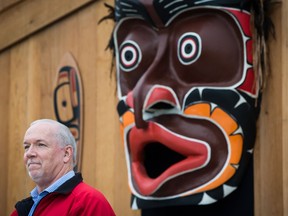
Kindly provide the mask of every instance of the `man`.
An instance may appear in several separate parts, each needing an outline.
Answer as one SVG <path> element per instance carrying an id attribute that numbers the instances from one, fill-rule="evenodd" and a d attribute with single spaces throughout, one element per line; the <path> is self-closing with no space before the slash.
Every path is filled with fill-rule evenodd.
<path id="1" fill-rule="evenodd" d="M 92 215 L 99 216 L 116 216 L 109 203 L 101 193 L 83 182 L 82 177 L 80 173 L 74 173 L 73 168 L 76 164 L 76 145 L 75 140 L 69 129 L 64 125 L 56 121 L 47 119 L 42 119 L 32 122 L 25 135 L 23 144 L 24 150 L 24 162 L 29 175 L 36 184 L 36 186 L 31 192 L 31 197 L 25 199 L 19 202 L 15 205 L 15 209 L 11 216 L 23 215 L 34 216 L 39 215 L 43 216 L 48 215 L 63 215 L 76 216 L 83 215 L 88 216 Z"/>

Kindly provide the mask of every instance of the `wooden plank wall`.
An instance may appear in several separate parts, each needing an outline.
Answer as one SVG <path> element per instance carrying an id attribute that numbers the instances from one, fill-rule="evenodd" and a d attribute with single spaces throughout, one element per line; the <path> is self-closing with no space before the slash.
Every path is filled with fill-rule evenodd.
<path id="1" fill-rule="evenodd" d="M 25 1 L 23 0 L 0 0 L 0 10 L 2 13 L 4 9 L 5 10 L 8 8 L 13 6 L 21 1 Z"/>
<path id="2" fill-rule="evenodd" d="M 0 29 L 5 29 L 5 31 L 0 31 L 0 50 L 9 46 L 22 39 L 26 37 L 30 34 L 39 30 L 62 17 L 67 15 L 78 9 L 83 6 L 95 1 L 97 0 L 76 0 L 72 1 L 68 0 L 48 0 L 50 1 L 42 0 L 27 0 L 18 2 L 18 4 L 12 4 L 13 0 L 10 0 L 10 6 L 13 5 L 9 10 L 5 10 L 0 13 Z"/>
<path id="3" fill-rule="evenodd" d="M 285 146 L 288 142 L 284 142 L 284 137 L 288 131 L 284 132 L 284 126 L 283 121 L 284 113 L 288 111 L 283 93 L 284 88 L 287 88 L 283 78 L 288 71 L 283 68 L 285 62 L 282 57 L 285 53 L 285 37 L 287 37 L 287 31 L 285 36 L 283 26 L 288 24 L 284 19 L 285 14 L 284 12 L 287 7 L 286 1 L 274 6 L 272 17 L 276 32 L 275 39 L 271 38 L 269 42 L 271 66 L 271 72 L 268 78 L 266 87 L 264 90 L 260 117 L 258 123 L 258 135 L 255 149 L 254 162 L 255 210 L 256 216 L 287 216 L 288 213 L 285 207 L 287 200 L 284 196 L 288 191 L 284 191 L 285 186 L 284 177 L 287 172 L 285 162 Z"/>
<path id="4" fill-rule="evenodd" d="M 282 135 L 283 133 L 282 144 L 283 148 L 282 155 L 282 159 L 283 169 L 282 167 L 283 175 L 283 215 L 288 215 L 288 120 L 288 84 L 287 86 L 288 80 L 288 45 L 287 47 L 288 41 L 288 6 L 287 1 L 282 1 L 282 21 L 279 27 L 282 30 L 281 35 L 281 50 L 281 55 L 282 53 L 281 61 L 278 67 L 281 72 L 282 89 L 281 94 L 283 100 L 281 105 L 283 113 L 282 118 Z M 274 54 L 277 56 L 277 53 Z"/>
<path id="5" fill-rule="evenodd" d="M 98 21 L 108 12 L 104 5 L 104 1 L 95 1 L 66 17 L 27 37 L 0 53 L 0 71 L 1 75 L 0 84 L 0 96 L 1 102 L 0 115 L 1 119 L 0 130 L 1 147 L 0 152 L 0 166 L 2 173 L 0 180 L 0 215 L 9 215 L 13 208 L 16 201 L 29 195 L 30 190 L 35 186 L 27 175 L 23 163 L 23 155 L 22 142 L 25 131 L 32 120 L 39 118 L 55 118 L 54 114 L 52 98 L 57 69 L 64 54 L 69 51 L 73 54 L 78 64 L 82 77 L 84 96 L 84 139 L 82 173 L 85 181 L 104 193 L 118 215 L 137 216 L 139 212 L 130 210 L 130 194 L 127 181 L 126 166 L 124 155 L 120 140 L 119 127 L 119 121 L 116 111 L 116 91 L 114 75 L 110 75 L 110 67 L 112 60 L 112 53 L 105 50 L 112 30 L 112 22 L 104 22 L 98 26 Z M 53 8 L 64 1 L 55 1 Z M 11 42 L 7 40 L 6 44 Z"/>
<path id="6" fill-rule="evenodd" d="M 1 144 L 0 151 L 0 169 L 2 174 L 0 178 L 0 215 L 6 215 L 6 195 L 8 191 L 7 188 L 8 166 L 8 151 L 9 141 L 8 137 L 9 115 L 9 106 L 7 106 L 9 99 L 8 100 L 9 94 L 9 71 L 5 70 L 9 68 L 9 52 L 0 55 L 0 77 L 1 75 L 0 84 L 1 88 L 0 93 L 0 117 L 1 121 L 0 128 L 0 141 L 1 139 L 0 146 Z"/>
<path id="7" fill-rule="evenodd" d="M 70 1 L 66 0 L 61 1 L 51 0 L 49 4 L 43 0 L 1 0 L 0 5 L 0 64 L 0 98 L 1 102 L 0 109 L 1 122 L 0 127 L 0 168 L 2 172 L 0 179 L 0 215 L 9 215 L 16 201 L 27 196 L 34 185 L 26 173 L 22 160 L 23 152 L 21 144 L 25 130 L 31 121 L 38 118 L 55 118 L 53 109 L 52 96 L 56 71 L 65 52 L 70 51 L 74 56 L 81 72 L 84 91 L 84 141 L 82 171 L 85 181 L 103 192 L 109 200 L 118 216 L 139 216 L 140 212 L 130 210 L 130 193 L 128 187 L 124 153 L 121 145 L 116 107 L 117 101 L 116 97 L 115 76 L 110 76 L 110 68 L 112 57 L 110 51 L 105 51 L 112 29 L 112 22 L 105 21 L 100 25 L 96 24 L 107 12 L 103 2 L 113 5 L 114 0 L 101 0 L 97 1 L 81 0 Z M 263 96 L 262 109 L 258 124 L 258 134 L 255 152 L 255 216 L 288 216 L 288 115 L 288 78 L 287 51 L 288 37 L 287 3 L 284 1 L 274 9 L 273 18 L 276 28 L 276 39 L 270 41 L 272 72 Z"/>

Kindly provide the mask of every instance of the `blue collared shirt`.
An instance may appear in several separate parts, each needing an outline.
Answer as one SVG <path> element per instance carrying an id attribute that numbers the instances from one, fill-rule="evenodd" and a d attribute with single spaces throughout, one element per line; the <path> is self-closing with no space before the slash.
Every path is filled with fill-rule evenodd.
<path id="1" fill-rule="evenodd" d="M 34 188 L 30 193 L 32 198 L 34 202 L 34 203 L 30 211 L 28 216 L 32 216 L 34 212 L 36 207 L 39 203 L 41 199 L 50 193 L 53 192 L 60 186 L 68 180 L 75 176 L 75 172 L 73 170 L 71 171 L 70 171 L 64 175 L 48 187 L 39 194 L 38 195 L 37 187 Z"/>

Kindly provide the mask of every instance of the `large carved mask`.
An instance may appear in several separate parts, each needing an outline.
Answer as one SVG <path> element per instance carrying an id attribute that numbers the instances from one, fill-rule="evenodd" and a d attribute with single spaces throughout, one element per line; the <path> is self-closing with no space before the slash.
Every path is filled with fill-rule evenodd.
<path id="1" fill-rule="evenodd" d="M 114 31 L 114 40 L 117 68 L 117 81 L 119 102 L 118 107 L 128 172 L 129 185 L 133 195 L 132 208 L 146 208 L 150 206 L 184 205 L 194 205 L 209 204 L 225 197 L 237 188 L 242 178 L 253 152 L 256 130 L 256 122 L 259 110 L 259 83 L 252 67 L 252 36 L 250 26 L 250 1 L 236 0 L 184 0 L 180 1 L 132 0 L 115 1 L 115 13 L 117 24 Z"/>

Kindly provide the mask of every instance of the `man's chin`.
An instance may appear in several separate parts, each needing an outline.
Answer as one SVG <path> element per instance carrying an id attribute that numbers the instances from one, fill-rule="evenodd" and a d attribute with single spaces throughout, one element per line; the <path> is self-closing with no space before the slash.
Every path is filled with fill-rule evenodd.
<path id="1" fill-rule="evenodd" d="M 33 181 L 37 181 L 40 177 L 41 178 L 42 175 L 41 174 L 38 170 L 31 170 L 29 171 L 28 169 L 28 173 L 30 177 Z"/>

